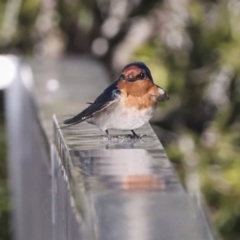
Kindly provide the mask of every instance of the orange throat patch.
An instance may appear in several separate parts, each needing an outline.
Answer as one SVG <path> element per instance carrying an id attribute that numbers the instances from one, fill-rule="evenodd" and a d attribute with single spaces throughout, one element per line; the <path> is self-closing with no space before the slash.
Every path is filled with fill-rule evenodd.
<path id="1" fill-rule="evenodd" d="M 137 97 L 140 97 L 147 93 L 152 86 L 154 85 L 150 79 L 145 79 L 147 80 L 139 80 L 134 82 L 130 82 L 123 80 L 118 82 L 118 87 L 122 92 L 123 93 L 127 95 L 127 96 L 130 95 Z"/>
<path id="2" fill-rule="evenodd" d="M 123 80 L 118 83 L 118 87 L 121 91 L 123 96 L 124 102 L 124 106 L 127 107 L 134 107 L 139 110 L 148 108 L 154 106 L 157 102 L 158 89 L 157 86 L 152 83 L 152 81 L 148 80 L 141 80 L 134 82 L 128 82 Z"/>

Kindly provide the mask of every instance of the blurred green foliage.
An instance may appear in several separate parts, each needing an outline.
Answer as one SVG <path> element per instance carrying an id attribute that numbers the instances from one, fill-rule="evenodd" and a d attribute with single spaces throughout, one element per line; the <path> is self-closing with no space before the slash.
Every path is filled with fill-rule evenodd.
<path id="1" fill-rule="evenodd" d="M 240 51 L 240 5 L 238 0 L 167 0 L 142 0 L 137 4 L 127 0 L 125 11 L 121 3 L 126 1 L 90 0 L 58 0 L 54 1 L 24 0 L 20 6 L 17 22 L 16 31 L 7 39 L 0 35 L 0 51 L 37 54 L 48 56 L 53 50 L 58 51 L 57 55 L 67 53 L 81 53 L 94 54 L 92 47 L 95 39 L 100 38 L 107 42 L 107 51 L 97 55 L 106 65 L 114 76 L 122 66 L 115 66 L 135 60 L 145 62 L 151 70 L 156 83 L 168 91 L 170 96 L 170 101 L 161 106 L 161 115 L 155 123 L 160 129 L 159 137 L 163 143 L 169 157 L 176 167 L 187 189 L 191 191 L 188 187 L 191 183 L 188 177 L 194 171 L 200 179 L 201 188 L 209 207 L 214 224 L 222 237 L 227 240 L 240 240 L 240 160 Z M 5 162 L 0 162 L 1 169 L 0 208 L 7 190 L 4 184 L 5 178 Z M 0 0 L 0 27 L 4 21 L 6 12 L 5 6 L 8 1 Z M 122 47 L 120 53 L 126 56 L 122 61 L 118 56 L 118 46 Z M 140 25 L 140 19 L 150 25 L 144 28 Z M 0 130 L 1 147 L 4 143 L 4 136 Z M 5 152 L 0 152 L 2 161 L 5 157 Z M 130 30 L 135 27 L 135 36 Z M 5 210 L 9 206 L 2 205 Z"/>

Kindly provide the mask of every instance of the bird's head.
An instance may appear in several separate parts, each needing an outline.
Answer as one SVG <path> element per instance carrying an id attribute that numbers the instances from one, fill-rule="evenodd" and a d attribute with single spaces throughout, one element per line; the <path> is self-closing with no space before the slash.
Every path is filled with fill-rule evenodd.
<path id="1" fill-rule="evenodd" d="M 140 62 L 134 62 L 129 64 L 124 67 L 118 81 L 118 88 L 125 92 L 126 92 L 127 95 L 140 96 L 144 95 L 150 88 L 154 85 L 150 70 L 149 69 L 144 63 Z"/>
<path id="2" fill-rule="evenodd" d="M 144 63 L 140 62 L 134 62 L 129 64 L 124 67 L 120 76 L 120 80 L 126 81 L 129 82 L 144 81 L 148 81 L 153 82 L 153 81 L 150 70 L 149 69 Z"/>
<path id="3" fill-rule="evenodd" d="M 134 62 L 129 64 L 124 67 L 120 76 L 118 80 L 118 88 L 123 91 L 128 95 L 136 96 L 140 97 L 152 90 L 150 89 L 154 89 L 158 92 L 154 93 L 158 97 L 160 101 L 168 100 L 168 98 L 169 98 L 167 94 L 164 90 L 153 83 L 153 79 L 150 71 L 148 67 L 142 62 Z"/>

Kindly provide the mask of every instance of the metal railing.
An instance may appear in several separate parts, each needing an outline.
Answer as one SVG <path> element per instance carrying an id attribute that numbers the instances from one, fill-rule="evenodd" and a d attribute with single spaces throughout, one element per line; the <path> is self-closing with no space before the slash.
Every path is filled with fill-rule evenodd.
<path id="1" fill-rule="evenodd" d="M 148 123 L 136 132 L 147 135 L 141 140 L 132 140 L 127 137 L 127 132 L 112 131 L 114 139 L 110 141 L 95 127 L 86 123 L 65 129 L 59 129 L 64 118 L 72 112 L 80 110 L 84 107 L 85 102 L 93 99 L 100 90 L 106 86 L 107 78 L 102 67 L 97 63 L 89 59 L 68 59 L 52 61 L 26 60 L 31 65 L 35 79 L 35 89 L 32 85 L 31 70 L 18 59 L 13 57 L 6 57 L 7 61 L 11 61 L 14 72 L 6 90 L 6 99 L 9 148 L 9 163 L 11 190 L 12 196 L 14 240 L 33 240 L 37 239 L 56 240 L 96 239 L 101 240 L 139 240 L 143 239 L 184 240 L 188 239 L 201 240 L 213 239 L 200 202 L 184 190 L 162 146 Z M 55 113 L 54 119 L 52 125 L 52 117 Z"/>

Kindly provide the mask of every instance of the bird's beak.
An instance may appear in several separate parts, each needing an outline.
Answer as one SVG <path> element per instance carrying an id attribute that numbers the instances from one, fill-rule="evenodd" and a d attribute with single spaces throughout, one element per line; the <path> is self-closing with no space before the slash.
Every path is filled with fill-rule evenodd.
<path id="1" fill-rule="evenodd" d="M 164 91 L 164 92 L 161 96 L 159 100 L 160 101 L 165 101 L 169 100 L 169 96 L 167 92 Z"/>

